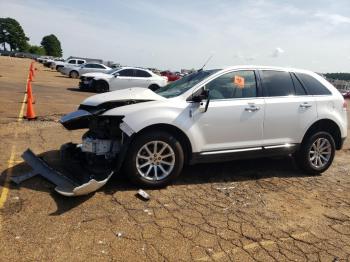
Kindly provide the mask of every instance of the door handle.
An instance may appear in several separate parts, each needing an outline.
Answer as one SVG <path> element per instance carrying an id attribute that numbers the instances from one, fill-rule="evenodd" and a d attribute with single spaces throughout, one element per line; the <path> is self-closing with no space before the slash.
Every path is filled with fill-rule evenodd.
<path id="1" fill-rule="evenodd" d="M 253 104 L 251 104 L 247 107 L 245 107 L 245 111 L 252 112 L 254 112 L 259 110 L 261 109 Z"/>
<path id="2" fill-rule="evenodd" d="M 306 102 L 301 104 L 300 103 L 300 108 L 306 109 L 312 107 L 312 105 Z"/>

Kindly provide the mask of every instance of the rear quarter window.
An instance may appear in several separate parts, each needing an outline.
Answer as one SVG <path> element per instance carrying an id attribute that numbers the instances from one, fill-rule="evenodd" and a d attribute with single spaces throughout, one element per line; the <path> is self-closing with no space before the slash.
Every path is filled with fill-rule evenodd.
<path id="1" fill-rule="evenodd" d="M 307 91 L 309 95 L 331 95 L 331 92 L 320 82 L 315 78 L 307 74 L 301 73 L 296 73 L 297 77 L 300 79 Z"/>

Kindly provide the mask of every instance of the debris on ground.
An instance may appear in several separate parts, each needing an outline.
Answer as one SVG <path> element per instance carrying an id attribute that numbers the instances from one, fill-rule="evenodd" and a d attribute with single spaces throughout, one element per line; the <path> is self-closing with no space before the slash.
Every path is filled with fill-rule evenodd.
<path id="1" fill-rule="evenodd" d="M 141 189 L 139 189 L 136 195 L 143 200 L 148 201 L 150 199 L 150 195 L 143 190 Z"/>

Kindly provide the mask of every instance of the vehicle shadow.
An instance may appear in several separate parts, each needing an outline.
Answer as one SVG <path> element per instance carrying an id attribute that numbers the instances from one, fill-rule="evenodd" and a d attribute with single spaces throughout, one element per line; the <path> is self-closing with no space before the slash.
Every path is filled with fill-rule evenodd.
<path id="1" fill-rule="evenodd" d="M 77 87 L 78 88 L 68 88 L 65 90 L 76 92 L 91 93 L 98 93 L 93 91 L 94 90 L 83 90 Z"/>
<path id="2" fill-rule="evenodd" d="M 205 164 L 199 164 L 185 167 L 182 173 L 172 186 L 185 185 L 215 183 L 229 183 L 252 180 L 256 180 L 274 177 L 284 178 L 303 177 L 307 176 L 296 168 L 293 161 L 289 156 L 284 158 L 267 158 L 244 160 L 239 160 L 228 162 Z M 92 197 L 94 193 L 85 196 L 75 197 L 65 197 L 53 191 L 55 186 L 40 176 L 36 176 L 25 181 L 18 185 L 11 182 L 9 186 L 11 191 L 19 190 L 22 187 L 35 191 L 45 192 L 53 198 L 57 206 L 57 210 L 49 215 L 55 216 L 60 215 L 80 205 Z M 119 173 L 114 175 L 106 185 L 98 191 L 108 195 L 112 195 L 117 192 L 124 191 L 135 191 L 140 189 L 130 183 L 123 173 Z M 53 168 L 63 174 L 67 172 L 60 161 L 60 154 L 58 150 L 44 152 L 38 156 L 44 160 Z M 7 174 L 11 173 L 12 176 L 18 176 L 30 172 L 31 168 L 24 161 L 3 172 L 0 177 L 0 186 L 4 185 Z M 152 191 L 150 188 L 148 191 Z"/>
<path id="3" fill-rule="evenodd" d="M 70 77 L 62 75 L 57 75 L 54 77 L 65 78 L 69 79 Z"/>

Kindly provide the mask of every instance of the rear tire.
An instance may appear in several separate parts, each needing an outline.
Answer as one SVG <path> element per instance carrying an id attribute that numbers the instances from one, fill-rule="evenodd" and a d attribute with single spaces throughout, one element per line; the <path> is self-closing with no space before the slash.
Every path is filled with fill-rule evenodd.
<path id="1" fill-rule="evenodd" d="M 70 77 L 73 78 L 78 78 L 79 77 L 79 73 L 76 71 L 71 71 L 69 74 Z"/>
<path id="2" fill-rule="evenodd" d="M 301 145 L 300 149 L 296 152 L 295 156 L 295 160 L 299 168 L 305 172 L 309 174 L 319 174 L 325 172 L 329 168 L 333 161 L 335 154 L 335 143 L 333 137 L 327 132 L 317 132 L 307 138 Z"/>
<path id="3" fill-rule="evenodd" d="M 148 132 L 135 138 L 128 151 L 124 164 L 124 169 L 132 182 L 140 186 L 157 188 L 166 186 L 177 177 L 181 173 L 184 163 L 184 154 L 180 143 L 173 135 L 166 132 Z"/>

